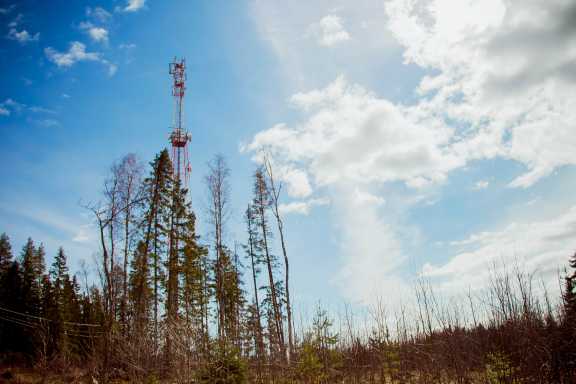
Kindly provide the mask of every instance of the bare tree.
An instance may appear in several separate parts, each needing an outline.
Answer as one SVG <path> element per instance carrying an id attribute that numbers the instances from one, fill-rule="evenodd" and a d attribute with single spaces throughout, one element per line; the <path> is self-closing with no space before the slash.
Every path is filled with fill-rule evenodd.
<path id="1" fill-rule="evenodd" d="M 272 205 L 271 205 L 273 214 L 276 220 L 283 254 L 285 271 L 285 286 L 286 306 L 288 329 L 288 349 L 287 354 L 288 362 L 290 362 L 293 349 L 293 331 L 292 312 L 290 299 L 289 278 L 289 262 L 286 247 L 283 222 L 279 210 L 279 197 L 283 186 L 280 181 L 277 185 L 274 175 L 272 164 L 269 157 L 265 155 L 264 160 L 265 168 L 267 173 Z"/>
<path id="2" fill-rule="evenodd" d="M 119 196 L 121 203 L 124 208 L 122 212 L 123 238 L 124 242 L 123 253 L 122 295 L 120 312 L 122 324 L 125 332 L 127 325 L 128 287 L 128 271 L 129 257 L 131 250 L 133 230 L 132 225 L 134 218 L 134 206 L 139 202 L 142 197 L 142 166 L 134 154 L 128 154 L 117 164 L 113 165 L 112 170 L 115 179 L 119 179 Z"/>
<path id="3" fill-rule="evenodd" d="M 256 223 L 260 230 L 262 237 L 262 243 L 268 275 L 270 295 L 272 307 L 273 324 L 269 323 L 269 327 L 275 331 L 280 350 L 283 356 L 286 356 L 286 351 L 284 339 L 282 316 L 278 295 L 278 287 L 274 277 L 274 257 L 271 252 L 270 247 L 269 240 L 272 234 L 270 231 L 268 223 L 267 212 L 270 205 L 270 192 L 267 185 L 266 179 L 261 168 L 256 170 L 254 177 L 254 198 L 253 202 L 255 213 Z"/>
<path id="4" fill-rule="evenodd" d="M 218 334 L 221 339 L 225 339 L 225 332 L 226 312 L 225 314 L 223 271 L 222 259 L 224 246 L 223 241 L 224 226 L 229 215 L 229 177 L 230 171 L 222 155 L 218 154 L 208 163 L 208 172 L 205 177 L 205 181 L 208 191 L 208 195 L 209 201 L 208 205 L 209 221 L 212 226 L 213 244 L 215 256 L 215 279 L 216 297 L 218 309 Z"/>

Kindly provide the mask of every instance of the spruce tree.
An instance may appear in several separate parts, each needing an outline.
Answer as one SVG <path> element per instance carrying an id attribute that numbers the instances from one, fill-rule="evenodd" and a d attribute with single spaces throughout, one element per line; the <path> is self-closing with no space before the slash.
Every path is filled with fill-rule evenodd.
<path id="1" fill-rule="evenodd" d="M 12 261 L 12 252 L 10 242 L 8 237 L 4 232 L 0 237 L 0 307 L 7 309 L 11 308 L 11 302 L 14 298 L 14 296 L 20 289 L 20 282 L 17 283 L 17 286 L 13 286 L 15 276 L 10 275 L 16 273 L 17 276 L 19 272 L 17 267 L 16 271 L 12 268 L 13 266 L 18 267 L 18 264 Z M 7 340 L 13 330 L 13 326 L 4 321 L 0 321 L 0 340 Z M 3 345 L 0 348 L 0 352 L 5 351 L 7 346 Z M 0 309 L 0 315 L 3 313 Z"/>
<path id="2" fill-rule="evenodd" d="M 38 258 L 39 253 L 35 247 L 31 238 L 28 239 L 23 249 L 21 255 L 22 275 L 23 301 L 26 313 L 34 315 L 38 315 L 40 311 L 41 287 L 39 283 L 41 277 L 36 273 L 39 271 Z"/>
<path id="3" fill-rule="evenodd" d="M 142 336 L 142 334 L 145 330 L 150 319 L 150 312 L 152 296 L 150 269 L 145 248 L 146 247 L 144 241 L 140 241 L 137 246 L 134 253 L 131 264 L 131 271 L 129 281 L 129 294 L 131 306 L 131 316 L 133 320 L 133 327 L 136 335 Z"/>
<path id="4" fill-rule="evenodd" d="M 56 289 L 62 291 L 64 283 L 68 278 L 68 270 L 66 256 L 62 247 L 60 247 L 55 258 L 50 270 L 50 274 L 53 283 Z"/>
<path id="5" fill-rule="evenodd" d="M 172 203 L 172 166 L 168 152 L 165 148 L 151 164 L 152 172 L 150 176 L 144 180 L 143 192 L 144 196 L 144 216 L 142 224 L 143 232 L 143 238 L 141 248 L 136 251 L 141 259 L 138 263 L 140 270 L 143 270 L 143 264 L 150 265 L 152 284 L 153 320 L 155 341 L 159 335 L 159 324 L 160 304 L 162 300 L 162 289 L 166 286 L 162 255 L 166 252 L 168 239 L 167 232 L 169 230 L 171 214 L 170 210 Z M 136 279 L 140 285 L 138 292 L 144 294 L 146 290 L 143 284 L 147 280 L 144 275 Z M 142 306 L 139 310 L 145 309 Z"/>
<path id="6" fill-rule="evenodd" d="M 199 331 L 202 338 L 201 342 L 204 343 L 208 335 L 207 324 L 204 323 L 204 311 L 209 299 L 205 294 L 204 286 L 205 274 L 206 272 L 203 267 L 208 253 L 207 249 L 198 244 L 198 239 L 195 228 L 195 216 L 192 212 L 188 212 L 184 224 L 183 230 L 181 234 L 182 251 L 181 270 L 181 278 L 182 282 L 181 299 L 183 314 L 186 323 L 192 326 Z"/>
<path id="7" fill-rule="evenodd" d="M 34 256 L 33 261 L 34 274 L 36 279 L 36 283 L 38 287 L 42 287 L 43 279 L 46 267 L 45 264 L 45 249 L 42 243 L 36 248 Z"/>
<path id="8" fill-rule="evenodd" d="M 25 313 L 27 309 L 24 297 L 24 286 L 22 278 L 23 274 L 19 262 L 13 261 L 8 268 L 2 275 L 2 285 L 3 289 L 1 293 L 2 301 L 2 307 L 9 310 L 21 313 Z M 0 344 L 0 351 L 11 352 L 29 352 L 29 338 L 28 329 L 20 325 L 4 321 L 0 323 L 0 337 L 2 341 Z M 10 312 L 0 311 L 4 315 Z"/>
<path id="9" fill-rule="evenodd" d="M 10 242 L 9 238 L 5 232 L 0 235 L 0 273 L 7 270 L 10 266 L 12 261 L 12 251 Z"/>

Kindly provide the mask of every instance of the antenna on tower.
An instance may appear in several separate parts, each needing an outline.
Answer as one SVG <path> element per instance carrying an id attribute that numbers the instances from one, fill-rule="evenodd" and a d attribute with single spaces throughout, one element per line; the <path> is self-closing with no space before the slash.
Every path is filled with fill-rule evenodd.
<path id="1" fill-rule="evenodd" d="M 173 177 L 181 183 L 183 188 L 187 189 L 188 186 L 191 168 L 188 157 L 188 144 L 191 140 L 191 134 L 185 130 L 183 120 L 183 100 L 185 93 L 186 68 L 184 59 L 177 60 L 176 57 L 169 65 L 169 73 L 173 78 L 173 83 L 172 94 L 174 98 L 175 106 L 172 131 L 169 137 L 172 148 Z"/>

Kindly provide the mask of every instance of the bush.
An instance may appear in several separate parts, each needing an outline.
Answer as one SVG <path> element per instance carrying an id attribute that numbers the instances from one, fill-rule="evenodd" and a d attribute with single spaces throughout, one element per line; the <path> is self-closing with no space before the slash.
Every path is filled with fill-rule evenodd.
<path id="1" fill-rule="evenodd" d="M 232 349 L 224 349 L 217 352 L 215 356 L 211 357 L 209 361 L 199 370 L 197 377 L 199 383 L 210 384 L 243 384 L 247 382 L 246 367 L 245 362 L 241 359 L 236 351 Z"/>
<path id="2" fill-rule="evenodd" d="M 489 384 L 518 384 L 521 382 L 515 379 L 514 375 L 517 370 L 511 363 L 508 357 L 502 353 L 498 352 L 488 353 L 486 359 L 487 361 L 485 367 L 485 374 Z"/>

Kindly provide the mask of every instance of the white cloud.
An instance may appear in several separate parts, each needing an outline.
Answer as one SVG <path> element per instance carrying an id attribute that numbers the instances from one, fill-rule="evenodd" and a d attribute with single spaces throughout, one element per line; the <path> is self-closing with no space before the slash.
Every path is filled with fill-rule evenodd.
<path id="1" fill-rule="evenodd" d="M 313 1 L 253 0 L 251 4 L 251 15 L 262 41 L 267 44 L 278 59 L 280 75 L 285 81 L 278 85 L 286 87 L 287 92 L 293 93 L 297 90 L 315 87 L 332 79 L 339 73 L 371 75 L 373 69 L 378 68 L 378 77 L 382 76 L 381 63 L 397 53 L 398 48 L 385 22 L 386 16 L 383 3 L 377 0 L 317 0 Z M 319 42 L 323 42 L 323 32 L 320 21 L 328 15 L 337 17 L 345 34 L 341 33 L 332 42 L 336 45 L 331 48 L 346 48 L 344 49 L 319 49 Z M 324 23 L 330 37 L 330 16 Z M 352 40 L 344 41 L 346 35 L 355 42 L 351 45 Z"/>
<path id="2" fill-rule="evenodd" d="M 45 48 L 45 53 L 48 59 L 54 63 L 59 67 L 70 67 L 77 62 L 82 61 L 100 61 L 99 54 L 94 52 L 86 52 L 86 48 L 84 44 L 77 41 L 73 41 L 70 45 L 68 52 L 59 52 L 54 49 L 50 47 Z"/>
<path id="3" fill-rule="evenodd" d="M 451 246 L 464 248 L 443 265 L 425 264 L 422 270 L 424 276 L 436 279 L 440 287 L 452 292 L 469 287 L 484 287 L 489 277 L 490 267 L 494 265 L 501 269 L 506 265 L 510 268 L 519 260 L 527 271 L 537 271 L 547 278 L 546 283 L 553 283 L 557 272 L 566 265 L 568 259 L 574 252 L 576 245 L 576 206 L 572 206 L 563 214 L 558 217 L 550 218 L 532 222 L 512 222 L 501 230 L 474 234 L 462 241 L 450 242 Z"/>
<path id="4" fill-rule="evenodd" d="M 291 214 L 295 214 L 308 215 L 312 207 L 316 206 L 320 206 L 329 204 L 330 200 L 326 198 L 319 198 L 317 199 L 312 199 L 305 201 L 297 201 L 284 204 L 280 204 L 278 208 L 281 215 Z"/>
<path id="5" fill-rule="evenodd" d="M 16 101 L 11 98 L 9 98 L 0 103 L 0 115 L 8 116 L 13 112 L 19 114 L 23 112 L 31 112 L 37 114 L 57 114 L 54 110 L 40 106 L 30 106 Z"/>
<path id="6" fill-rule="evenodd" d="M 510 182 L 511 187 L 528 187 L 563 165 L 576 164 L 576 137 L 573 133 L 576 119 L 576 76 L 572 65 L 576 60 L 576 25 L 570 21 L 576 9 L 576 3 L 567 1 L 509 0 L 464 1 L 436 0 L 393 0 L 383 3 L 387 14 L 381 15 L 376 1 L 353 2 L 362 13 L 356 12 L 344 2 L 289 2 L 255 0 L 255 19 L 262 38 L 270 44 L 288 75 L 288 89 L 317 89 L 293 94 L 291 102 L 303 116 L 296 124 L 281 123 L 258 133 L 243 149 L 256 152 L 264 147 L 286 168 L 299 170 L 307 177 L 311 195 L 317 188 L 330 198 L 340 235 L 342 269 L 337 280 L 349 298 L 368 301 L 373 293 L 398 283 L 399 270 L 407 258 L 408 230 L 395 222 L 416 202 L 427 202 L 426 194 L 449 177 L 450 173 L 476 160 L 499 158 L 513 160 L 525 165 L 525 173 Z M 341 77 L 325 87 L 315 85 L 336 71 L 363 75 L 369 66 L 383 68 L 383 57 L 391 51 L 387 33 L 374 28 L 386 25 L 402 49 L 405 63 L 426 71 L 414 95 L 417 99 L 411 104 L 395 103 Z M 315 40 L 300 38 L 306 25 L 312 25 L 313 36 L 321 42 L 320 18 L 328 13 L 340 15 L 347 23 L 338 22 L 355 40 L 344 50 L 318 50 Z M 397 208 L 392 194 L 387 189 L 400 183 L 406 195 L 403 207 Z M 297 202 L 289 209 L 305 212 L 305 205 Z M 372 205 L 372 209 L 358 209 L 359 202 Z M 371 85 L 369 76 L 360 80 Z M 380 45 L 369 39 L 378 36 Z M 439 267 L 427 265 L 427 272 Z M 483 182 L 476 187 L 489 187 Z"/>
<path id="7" fill-rule="evenodd" d="M 464 164 L 452 151 L 450 145 L 451 132 L 441 125 L 415 124 L 405 110 L 357 85 L 348 84 L 342 76 L 324 88 L 294 95 L 290 100 L 306 116 L 301 122 L 293 125 L 279 124 L 258 133 L 242 150 L 258 154 L 264 150 L 274 158 L 276 168 L 299 170 L 310 177 L 311 192 L 321 187 L 332 203 L 339 233 L 342 268 L 335 280 L 349 299 L 368 303 L 378 294 L 383 296 L 386 288 L 399 282 L 394 273 L 406 259 L 403 247 L 404 242 L 410 243 L 410 233 L 400 233 L 407 228 L 399 225 L 394 209 L 402 210 L 402 206 L 413 204 L 417 199 L 405 192 L 402 196 L 389 196 L 396 199 L 384 216 L 380 210 L 386 207 L 385 201 L 376 190 L 386 182 L 402 182 L 410 187 L 424 183 L 430 185 L 442 182 L 451 170 Z M 294 202 L 282 208 L 286 211 L 308 214 L 309 206 L 304 202 Z"/>
<path id="8" fill-rule="evenodd" d="M 86 10 L 86 16 L 90 17 L 102 23 L 106 23 L 109 22 L 112 17 L 112 15 L 107 11 L 101 7 L 97 7 L 93 8 L 89 7 Z"/>
<path id="9" fill-rule="evenodd" d="M 404 60 L 436 72 L 423 78 L 418 93 L 426 98 L 413 109 L 423 117 L 442 116 L 470 128 L 468 132 L 461 132 L 465 138 L 456 149 L 468 159 L 481 159 L 499 156 L 521 162 L 526 166 L 526 172 L 511 182 L 510 187 L 529 187 L 562 165 L 575 164 L 576 136 L 573 131 L 576 114 L 576 77 L 572 66 L 576 58 L 576 28 L 572 16 L 576 10 L 576 3 L 560 0 L 546 1 L 505 1 L 501 0 L 471 1 L 428 0 L 419 2 L 408 0 L 393 0 L 386 4 L 390 29 L 404 48 Z"/>
<path id="10" fill-rule="evenodd" d="M 385 199 L 379 196 L 374 195 L 368 192 L 359 190 L 357 187 L 354 191 L 354 203 L 359 206 L 377 206 L 375 207 L 381 206 L 385 204 Z"/>
<path id="11" fill-rule="evenodd" d="M 75 63 L 83 61 L 93 61 L 103 63 L 108 69 L 108 73 L 111 77 L 116 73 L 117 69 L 116 65 L 100 57 L 100 54 L 96 52 L 87 52 L 86 47 L 82 42 L 75 41 L 71 43 L 68 52 L 60 52 L 50 47 L 45 48 L 45 53 L 48 59 L 54 63 L 59 67 L 66 68 L 72 67 Z"/>
<path id="12" fill-rule="evenodd" d="M 89 22 L 81 22 L 80 25 L 80 29 L 84 30 L 90 37 L 93 41 L 103 43 L 108 43 L 108 30 L 102 27 L 98 27 Z"/>
<path id="13" fill-rule="evenodd" d="M 409 292 L 409 282 L 399 277 L 398 270 L 408 258 L 404 250 L 404 241 L 395 223 L 387 221 L 378 210 L 371 207 L 364 209 L 359 209 L 355 188 L 348 185 L 340 185 L 335 188 L 332 199 L 341 238 L 340 245 L 342 255 L 340 270 L 333 280 L 346 299 L 365 304 L 373 304 L 380 298 L 386 298 L 389 304 L 397 304 L 402 295 L 389 295 L 390 291 L 401 292 Z"/>
<path id="14" fill-rule="evenodd" d="M 310 26 L 310 33 L 315 37 L 318 44 L 324 46 L 333 46 L 339 43 L 350 40 L 350 35 L 343 25 L 342 20 L 339 16 L 333 15 L 326 15 L 318 22 Z"/>
<path id="15" fill-rule="evenodd" d="M 473 189 L 475 190 L 479 190 L 486 189 L 489 185 L 490 184 L 488 181 L 484 180 L 478 180 L 474 185 Z"/>
<path id="16" fill-rule="evenodd" d="M 9 31 L 9 32 L 7 37 L 12 40 L 15 40 L 22 44 L 25 44 L 29 42 L 38 41 L 39 39 L 40 33 L 31 34 L 26 30 L 17 31 L 17 29 L 12 27 Z"/>
<path id="17" fill-rule="evenodd" d="M 10 217 L 15 216 L 24 221 L 26 227 L 33 238 L 41 238 L 49 251 L 48 257 L 51 257 L 50 249 L 54 252 L 62 245 L 69 257 L 70 266 L 72 270 L 78 268 L 80 260 L 84 259 L 91 264 L 90 256 L 99 249 L 97 239 L 94 235 L 95 229 L 90 216 L 77 208 L 67 213 L 62 213 L 61 207 L 51 207 L 49 203 L 45 202 L 41 204 L 30 199 L 26 200 L 19 199 L 8 202 L 1 202 L 0 210 Z"/>
<path id="18" fill-rule="evenodd" d="M 377 182 L 404 181 L 408 186 L 421 187 L 423 183 L 438 183 L 444 180 L 448 172 L 465 164 L 452 149 L 450 143 L 452 132 L 444 126 L 416 124 L 403 109 L 357 85 L 349 85 L 342 76 L 325 88 L 295 95 L 291 99 L 294 104 L 309 115 L 306 121 L 292 127 L 281 124 L 258 133 L 245 149 L 255 151 L 265 148 L 284 161 L 292 169 L 299 169 L 312 176 L 315 184 L 322 186 L 344 181 L 363 184 Z"/>
<path id="19" fill-rule="evenodd" d="M 145 1 L 147 0 L 128 0 L 126 7 L 124 9 L 125 12 L 135 12 L 140 10 L 141 9 L 145 6 Z"/>
<path id="20" fill-rule="evenodd" d="M 12 109 L 17 112 L 21 112 L 25 107 L 26 109 L 26 105 L 18 102 L 10 98 L 7 98 L 2 104 L 2 105 L 10 107 Z"/>
<path id="21" fill-rule="evenodd" d="M 17 5 L 13 4 L 5 8 L 0 8 L 0 14 L 7 14 L 11 12 L 15 7 Z"/>

